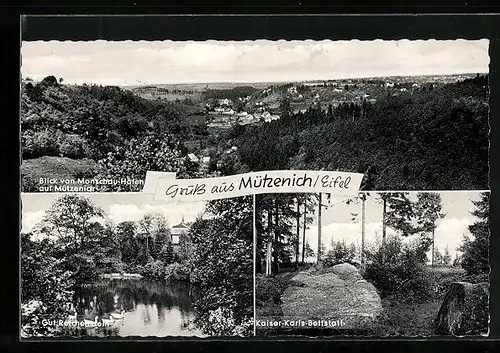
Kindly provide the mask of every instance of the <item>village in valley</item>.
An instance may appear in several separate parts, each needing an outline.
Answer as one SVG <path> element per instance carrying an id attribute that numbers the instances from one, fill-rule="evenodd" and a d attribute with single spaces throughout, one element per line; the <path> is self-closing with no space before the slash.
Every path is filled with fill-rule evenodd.
<path id="1" fill-rule="evenodd" d="M 417 92 L 430 91 L 446 84 L 474 78 L 477 74 L 461 74 L 459 75 L 405 76 L 309 81 L 304 82 L 284 83 L 261 82 L 251 83 L 173 84 L 147 85 L 122 87 L 137 95 L 150 100 L 175 102 L 182 105 L 189 111 L 184 122 L 192 127 L 193 137 L 183 143 L 188 150 L 187 160 L 198 166 L 199 175 L 205 175 L 211 170 L 221 170 L 221 162 L 215 162 L 210 154 L 210 142 L 196 134 L 196 131 L 205 130 L 213 137 L 238 126 L 257 126 L 279 120 L 283 114 L 305 113 L 308 109 L 317 108 L 324 110 L 333 109 L 342 104 L 349 105 L 360 105 L 373 104 L 382 98 L 412 95 Z M 224 153 L 228 155 L 237 152 L 237 146 L 228 146 Z"/>

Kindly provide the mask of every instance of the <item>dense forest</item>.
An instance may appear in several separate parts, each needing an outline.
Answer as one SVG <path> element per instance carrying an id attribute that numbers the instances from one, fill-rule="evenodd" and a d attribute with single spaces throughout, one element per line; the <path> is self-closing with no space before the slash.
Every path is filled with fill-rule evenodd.
<path id="1" fill-rule="evenodd" d="M 112 178 L 116 179 L 121 177 L 143 179 L 147 170 L 175 171 L 189 175 L 190 165 L 185 159 L 187 151 L 182 142 L 194 135 L 206 135 L 206 126 L 202 123 L 188 123 L 184 117 L 197 111 L 195 108 L 178 103 L 143 99 L 119 87 L 90 85 L 74 86 L 60 84 L 55 77 L 49 76 L 37 83 L 23 82 L 22 87 L 21 114 L 21 131 L 22 157 L 25 162 L 37 161 L 34 165 L 27 163 L 22 172 L 24 191 L 37 191 L 36 177 L 56 177 L 62 175 L 74 177 L 99 178 Z M 86 161 L 83 167 L 81 161 Z"/>
<path id="2" fill-rule="evenodd" d="M 265 127 L 240 127 L 241 133 L 236 140 L 241 161 L 251 170 L 288 169 L 316 169 L 335 170 L 365 173 L 364 190 L 488 189 L 488 164 L 489 132 L 488 109 L 488 77 L 478 77 L 458 83 L 445 85 L 438 89 L 423 90 L 416 93 L 404 93 L 389 96 L 374 103 L 342 103 L 335 107 L 329 107 L 326 111 L 312 107 L 303 113 L 283 114 L 280 120 L 269 122 Z"/>
<path id="3" fill-rule="evenodd" d="M 354 100 L 324 107 L 314 103 L 305 111 L 292 111 L 290 97 L 282 91 L 279 102 L 280 120 L 250 125 L 235 125 L 231 128 L 211 131 L 207 128 L 208 115 L 202 108 L 207 101 L 222 97 L 244 98 L 249 94 L 260 94 L 250 87 L 238 87 L 226 90 L 209 90 L 204 93 L 205 100 L 192 105 L 158 99 L 149 100 L 117 87 L 64 85 L 51 75 L 37 83 L 23 81 L 21 106 L 22 174 L 24 191 L 37 191 L 36 178 L 65 175 L 92 178 L 143 178 L 147 170 L 176 171 L 180 177 L 196 177 L 233 174 L 250 171 L 285 169 L 322 169 L 365 173 L 363 190 L 489 189 L 488 149 L 489 145 L 488 75 L 473 78 L 437 86 L 431 84 L 409 91 L 389 90 L 377 100 Z M 187 142 L 203 143 L 203 154 L 211 158 L 209 168 L 202 170 L 187 158 Z M 140 191 L 140 187 L 116 185 L 100 191 Z"/>

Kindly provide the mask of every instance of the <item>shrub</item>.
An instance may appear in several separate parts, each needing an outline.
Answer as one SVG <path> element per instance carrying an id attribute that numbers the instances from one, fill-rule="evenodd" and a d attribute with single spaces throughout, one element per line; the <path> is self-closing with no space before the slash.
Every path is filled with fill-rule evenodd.
<path id="1" fill-rule="evenodd" d="M 279 303 L 282 290 L 279 282 L 276 277 L 272 276 L 259 276 L 256 280 L 256 298 L 257 304 L 263 304 L 269 302 L 275 303 Z"/>
<path id="2" fill-rule="evenodd" d="M 323 266 L 330 267 L 341 263 L 345 263 L 345 262 L 349 263 L 353 261 L 355 257 L 355 247 L 348 247 L 344 241 L 339 241 L 332 244 L 332 249 L 328 251 L 323 261 Z"/>
<path id="3" fill-rule="evenodd" d="M 42 156 L 59 156 L 60 152 L 59 144 L 58 142 L 61 136 L 61 132 L 52 130 L 43 130 L 45 131 L 35 132 L 32 134 L 23 134 L 23 144 L 22 148 L 23 154 L 26 158 L 36 158 Z"/>
<path id="4" fill-rule="evenodd" d="M 30 177 L 22 173 L 21 178 L 21 183 L 22 191 L 25 192 L 38 192 L 39 190 L 39 184 L 36 179 Z"/>
<path id="5" fill-rule="evenodd" d="M 249 317 L 244 316 L 239 320 L 236 310 L 237 304 L 236 293 L 227 292 L 221 288 L 214 287 L 208 290 L 205 296 L 196 301 L 195 307 L 200 314 L 195 321 L 202 331 L 210 335 L 231 336 L 237 335 L 242 336 L 251 335 L 252 321 Z"/>
<path id="6" fill-rule="evenodd" d="M 142 274 L 144 277 L 156 279 L 164 279 L 165 277 L 165 267 L 164 263 L 160 260 L 155 260 L 157 261 L 150 261 L 144 266 Z"/>
<path id="7" fill-rule="evenodd" d="M 396 294 L 401 295 L 407 298 L 420 299 L 427 299 L 431 294 L 429 279 L 425 264 L 421 256 L 423 244 L 419 242 L 404 244 L 398 236 L 388 238 L 385 245 L 371 252 L 367 251 L 367 264 L 364 273 L 365 278 L 369 281 L 373 283 L 383 296 Z"/>
<path id="8" fill-rule="evenodd" d="M 87 143 L 85 139 L 77 135 L 72 134 L 70 135 L 64 135 L 59 142 L 59 147 L 60 155 L 64 157 L 74 158 L 77 159 L 86 157 L 88 154 Z"/>
<path id="9" fill-rule="evenodd" d="M 190 280 L 190 271 L 189 267 L 183 264 L 175 263 L 171 263 L 173 264 L 168 264 L 165 268 L 165 273 L 164 278 L 168 281 L 182 281 L 189 282 Z"/>

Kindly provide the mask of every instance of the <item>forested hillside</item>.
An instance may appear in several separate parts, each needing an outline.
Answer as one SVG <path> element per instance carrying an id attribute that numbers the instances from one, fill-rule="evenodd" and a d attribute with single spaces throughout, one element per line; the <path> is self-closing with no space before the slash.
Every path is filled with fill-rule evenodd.
<path id="1" fill-rule="evenodd" d="M 388 89 L 376 99 L 346 99 L 337 105 L 311 104 L 307 110 L 294 112 L 285 89 L 275 103 L 281 114 L 278 120 L 250 125 L 233 125 L 232 129 L 207 130 L 208 115 L 202 109 L 207 101 L 223 97 L 239 98 L 257 92 L 251 87 L 244 86 L 223 90 L 208 90 L 203 92 L 201 100 L 188 105 L 181 102 L 142 98 L 118 87 L 105 87 L 94 85 L 64 85 L 51 75 L 38 83 L 22 81 L 21 122 L 23 166 L 23 191 L 38 191 L 37 178 L 44 177 L 130 178 L 143 179 L 147 170 L 176 171 L 179 177 L 202 177 L 220 174 L 226 175 L 251 171 L 286 169 L 322 169 L 366 173 L 362 188 L 381 190 L 405 190 L 488 189 L 488 155 L 489 141 L 488 76 L 479 76 L 459 82 L 439 85 L 427 84 L 412 90 Z M 196 153 L 210 157 L 208 169 L 201 171 L 200 166 L 191 164 L 187 157 L 186 142 L 199 147 Z M 99 191 L 141 191 L 137 186 L 115 186 Z"/>
<path id="2" fill-rule="evenodd" d="M 488 77 L 479 77 L 454 84 L 448 84 L 438 89 L 427 88 L 416 92 L 391 95 L 372 104 L 365 101 L 359 104 L 345 103 L 323 110 L 312 107 L 303 113 L 283 114 L 280 120 L 270 122 L 262 127 L 247 127 L 235 141 L 239 151 L 240 163 L 249 170 L 284 169 L 323 169 L 365 173 L 364 188 L 380 190 L 451 189 L 488 189 L 488 150 L 489 146 L 488 93 Z"/>
<path id="3" fill-rule="evenodd" d="M 38 83 L 22 82 L 21 117 L 21 134 L 24 182 L 23 187 L 25 191 L 34 191 L 36 177 L 111 177 L 144 178 L 145 170 L 184 170 L 179 159 L 187 153 L 182 142 L 194 134 L 206 134 L 206 126 L 191 126 L 185 118 L 196 109 L 178 103 L 144 99 L 118 87 L 90 85 L 62 85 L 52 75 Z"/>

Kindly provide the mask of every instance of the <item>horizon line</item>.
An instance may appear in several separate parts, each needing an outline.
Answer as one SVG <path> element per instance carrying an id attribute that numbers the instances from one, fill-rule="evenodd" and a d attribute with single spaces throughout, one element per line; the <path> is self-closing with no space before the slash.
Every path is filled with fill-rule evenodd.
<path id="1" fill-rule="evenodd" d="M 346 80 L 374 79 L 387 78 L 414 77 L 452 76 L 467 75 L 489 75 L 489 71 L 484 71 L 482 72 L 445 73 L 404 75 L 369 76 L 355 76 L 334 78 L 314 79 L 313 78 L 307 79 L 292 80 L 288 81 L 287 80 L 279 81 L 281 80 L 272 81 L 274 80 L 266 81 L 230 81 L 190 82 L 151 83 L 146 83 L 146 82 L 134 84 L 106 84 L 91 82 L 73 83 L 69 82 L 68 85 L 81 85 L 85 84 L 107 86 L 127 87 L 148 85 L 152 86 L 163 85 L 192 85 L 196 84 L 200 85 L 221 84 L 261 84 L 268 83 L 266 84 L 285 83 L 295 83 L 324 82 Z M 30 76 L 23 77 L 21 73 L 21 81 L 29 78 L 33 80 Z M 56 76 L 48 73 L 44 78 L 50 76 Z"/>

